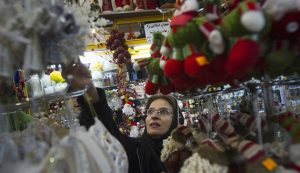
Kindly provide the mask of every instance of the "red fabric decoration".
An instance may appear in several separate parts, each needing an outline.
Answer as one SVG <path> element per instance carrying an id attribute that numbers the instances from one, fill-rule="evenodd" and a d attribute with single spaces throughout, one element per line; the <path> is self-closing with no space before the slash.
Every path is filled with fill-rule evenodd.
<path id="1" fill-rule="evenodd" d="M 116 7 L 122 7 L 126 5 L 130 5 L 130 0 L 115 0 Z"/>
<path id="2" fill-rule="evenodd" d="M 259 44 L 257 42 L 250 40 L 238 40 L 235 45 L 231 48 L 225 68 L 228 74 L 236 78 L 242 78 L 248 74 L 252 70 L 257 62 L 258 62 L 260 55 L 261 52 Z"/>
<path id="3" fill-rule="evenodd" d="M 160 84 L 160 92 L 165 95 L 169 94 L 169 93 L 174 91 L 174 87 L 172 82 L 168 79 L 165 77 L 161 77 Z"/>
<path id="4" fill-rule="evenodd" d="M 182 88 L 188 89 L 193 87 L 196 86 L 197 82 L 196 84 L 197 80 L 191 78 L 184 74 L 184 75 L 179 78 L 178 78 L 174 80 L 173 81 L 173 82 L 175 86 L 176 91 L 180 91 L 178 90 L 176 89 L 179 88 L 184 89 Z"/>
<path id="5" fill-rule="evenodd" d="M 183 76 L 184 76 L 184 61 L 175 60 L 173 59 L 169 59 L 166 63 L 164 67 L 164 71 L 165 75 L 171 79 L 177 79 Z"/>
<path id="6" fill-rule="evenodd" d="M 152 81 L 148 80 L 145 85 L 145 93 L 149 95 L 153 95 L 157 93 L 159 88 L 159 85 L 151 82 Z"/>
<path id="7" fill-rule="evenodd" d="M 172 92 L 173 90 L 174 92 L 174 86 L 171 84 L 167 84 L 169 85 L 161 85 L 160 88 L 160 92 L 165 95 L 166 95 Z"/>
<path id="8" fill-rule="evenodd" d="M 204 75 L 205 75 L 205 71 L 207 71 L 208 65 L 208 61 L 206 57 L 204 55 L 200 54 L 192 54 L 191 56 L 187 57 L 186 58 L 184 64 L 184 68 L 185 72 L 189 77 L 194 78 L 199 78 Z"/>
<path id="9" fill-rule="evenodd" d="M 134 104 L 135 103 L 129 100 L 127 103 L 128 105 L 129 103 L 132 107 Z"/>
<path id="10" fill-rule="evenodd" d="M 146 9 L 156 9 L 158 6 L 158 1 L 154 0 L 147 0 L 146 3 Z"/>
<path id="11" fill-rule="evenodd" d="M 228 77 L 227 73 L 226 72 L 225 67 L 226 61 L 227 61 L 225 57 L 221 56 L 217 56 L 219 57 L 215 57 L 211 62 L 209 66 L 209 77 L 208 79 L 211 84 L 215 84 L 224 83 L 227 81 Z"/>
<path id="12" fill-rule="evenodd" d="M 183 26 L 189 21 L 193 18 L 197 16 L 198 16 L 198 12 L 196 11 L 187 11 L 189 12 L 185 12 L 177 16 L 175 16 L 171 19 L 170 26 L 172 27 L 179 26 Z"/>

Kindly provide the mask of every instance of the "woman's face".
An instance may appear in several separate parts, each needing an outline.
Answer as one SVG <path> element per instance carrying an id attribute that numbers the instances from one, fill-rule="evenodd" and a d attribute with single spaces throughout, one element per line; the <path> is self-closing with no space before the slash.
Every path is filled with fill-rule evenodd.
<path id="1" fill-rule="evenodd" d="M 159 138 L 163 136 L 168 130 L 170 127 L 172 120 L 173 116 L 172 107 L 166 100 L 162 99 L 157 99 L 151 103 L 147 111 L 146 124 L 146 128 L 149 135 L 150 136 L 153 138 Z"/>

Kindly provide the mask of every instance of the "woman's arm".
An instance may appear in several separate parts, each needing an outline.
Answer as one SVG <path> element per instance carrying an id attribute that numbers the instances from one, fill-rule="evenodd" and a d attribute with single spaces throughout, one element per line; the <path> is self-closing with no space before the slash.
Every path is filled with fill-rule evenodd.
<path id="1" fill-rule="evenodd" d="M 102 122 L 109 131 L 112 134 L 118 139 L 122 136 L 123 136 L 116 125 L 115 121 L 113 119 L 113 112 L 109 106 L 108 105 L 106 98 L 105 92 L 104 90 L 99 88 L 97 90 L 96 87 L 94 91 L 95 93 L 93 94 L 97 94 L 98 98 L 98 100 L 93 102 L 92 104 L 97 114 L 97 118 Z M 86 102 L 82 96 L 78 98 L 78 101 L 82 109 L 82 111 L 79 118 L 80 122 L 80 124 L 85 126 L 88 127 L 94 124 L 94 119 L 90 110 Z"/>
<path id="2" fill-rule="evenodd" d="M 116 138 L 120 138 L 122 135 L 115 123 L 113 119 L 113 113 L 108 104 L 106 98 L 105 91 L 102 89 L 96 89 L 92 82 L 92 77 L 90 72 L 86 66 L 80 62 L 72 63 L 67 66 L 63 66 L 63 70 L 62 74 L 63 76 L 71 87 L 77 89 L 82 89 L 86 88 L 87 89 L 86 93 L 97 114 L 97 116 L 105 126 Z M 88 105 L 88 104 L 83 96 L 78 97 L 78 102 L 81 107 L 81 112 L 79 118 L 80 124 L 88 128 L 94 124 L 94 118 L 92 113 Z"/>

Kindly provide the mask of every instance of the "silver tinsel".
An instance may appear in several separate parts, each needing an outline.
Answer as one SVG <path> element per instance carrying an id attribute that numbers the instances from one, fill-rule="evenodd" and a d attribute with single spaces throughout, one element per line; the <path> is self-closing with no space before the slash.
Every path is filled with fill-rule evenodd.
<path id="1" fill-rule="evenodd" d="M 13 77 L 13 72 L 19 68 L 23 68 L 28 74 L 37 73 L 43 71 L 48 64 L 59 64 L 66 63 L 78 58 L 79 55 L 84 51 L 85 45 L 85 38 L 87 30 L 87 19 L 81 13 L 81 11 L 72 6 L 65 7 L 63 3 L 53 0 L 18 0 L 10 1 L 0 0 L 0 55 L 0 81 Z"/>

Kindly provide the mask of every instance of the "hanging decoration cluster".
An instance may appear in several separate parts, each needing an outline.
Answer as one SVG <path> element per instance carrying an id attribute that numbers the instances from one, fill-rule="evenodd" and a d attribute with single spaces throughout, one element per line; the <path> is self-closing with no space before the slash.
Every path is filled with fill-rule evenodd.
<path id="1" fill-rule="evenodd" d="M 174 14 L 170 22 L 171 31 L 166 37 L 161 47 L 160 52 L 166 61 L 163 67 L 164 75 L 173 83 L 175 90 L 179 92 L 194 88 L 202 88 L 209 84 L 214 85 L 222 85 L 226 83 L 233 85 L 237 81 L 242 82 L 253 77 L 260 77 L 267 72 L 273 79 L 280 75 L 288 75 L 300 72 L 300 61 L 299 57 L 300 47 L 300 0 L 294 0 L 283 1 L 279 0 L 268 0 L 264 1 L 248 0 L 241 1 L 237 0 L 231 0 L 224 8 L 219 0 L 213 1 L 205 0 L 200 3 L 204 6 L 204 16 L 198 13 L 199 5 L 196 0 L 186 0 Z"/>
<path id="2" fill-rule="evenodd" d="M 151 57 L 138 61 L 134 63 L 134 69 L 137 71 L 141 70 L 142 68 L 146 68 L 149 74 L 149 76 L 146 82 L 145 89 L 145 93 L 149 95 L 153 95 L 159 92 L 163 94 L 168 94 L 173 91 L 174 91 L 174 88 L 170 80 L 165 76 L 163 71 L 161 67 L 164 65 L 162 60 L 161 59 L 162 56 L 160 52 L 161 47 L 165 38 L 165 37 L 162 33 L 158 32 L 157 32 L 152 35 L 152 42 L 153 42 L 150 48 L 150 51 Z"/>
<path id="3" fill-rule="evenodd" d="M 131 63 L 131 55 L 128 50 L 128 46 L 125 43 L 125 33 L 123 32 L 121 32 L 115 29 L 113 29 L 110 33 L 110 37 L 107 39 L 106 44 L 106 48 L 109 50 L 114 51 L 113 56 L 113 62 L 119 65 L 122 64 L 127 63 Z"/>

